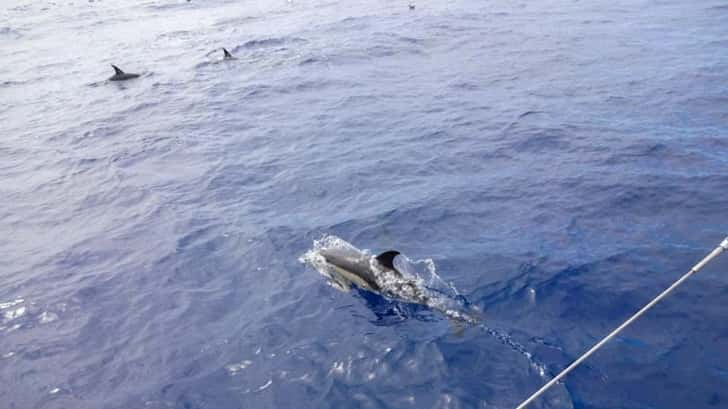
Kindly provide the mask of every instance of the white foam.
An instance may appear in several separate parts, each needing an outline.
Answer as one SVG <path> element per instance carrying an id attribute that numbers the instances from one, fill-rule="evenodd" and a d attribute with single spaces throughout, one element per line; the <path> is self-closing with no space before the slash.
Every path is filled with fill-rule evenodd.
<path id="1" fill-rule="evenodd" d="M 26 312 L 26 307 L 22 306 L 14 310 L 5 311 L 4 316 L 4 322 L 8 322 L 14 320 L 23 316 Z"/>
<path id="2" fill-rule="evenodd" d="M 24 302 L 24 299 L 20 298 L 9 302 L 1 303 L 0 304 L 0 310 L 5 309 L 12 307 L 16 305 Z"/>
<path id="3" fill-rule="evenodd" d="M 329 372 L 331 373 L 342 374 L 344 373 L 344 362 L 342 361 L 335 361 L 332 365 L 332 366 Z"/>
<path id="4" fill-rule="evenodd" d="M 58 315 L 52 312 L 45 311 L 40 315 L 39 320 L 41 324 L 46 324 L 58 320 Z"/>
<path id="5" fill-rule="evenodd" d="M 250 366 L 253 362 L 249 360 L 240 361 L 242 362 L 226 365 L 225 367 L 228 371 L 231 376 L 235 375 L 242 370 L 245 369 Z"/>
<path id="6" fill-rule="evenodd" d="M 272 379 L 270 379 L 263 385 L 258 388 L 258 391 L 262 391 L 266 389 L 272 385 Z"/>

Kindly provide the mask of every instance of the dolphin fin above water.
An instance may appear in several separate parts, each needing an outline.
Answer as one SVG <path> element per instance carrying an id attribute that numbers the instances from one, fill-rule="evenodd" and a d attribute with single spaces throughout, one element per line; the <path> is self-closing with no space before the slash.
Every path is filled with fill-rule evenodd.
<path id="1" fill-rule="evenodd" d="M 223 47 L 222 49 L 224 53 L 224 59 L 234 59 L 233 55 L 225 48 Z"/>
<path id="2" fill-rule="evenodd" d="M 395 257 L 401 254 L 400 252 L 394 250 L 390 250 L 382 253 L 375 257 L 375 258 L 382 266 L 392 270 L 401 275 L 394 265 L 394 261 Z"/>
<path id="3" fill-rule="evenodd" d="M 111 65 L 115 72 L 115 75 L 124 75 L 125 73 L 120 68 L 113 64 L 111 64 Z"/>
<path id="4" fill-rule="evenodd" d="M 139 74 L 131 73 L 126 73 L 117 66 L 113 64 L 111 64 L 112 68 L 114 69 L 115 73 L 112 77 L 109 78 L 110 81 L 120 81 L 127 80 L 139 77 L 140 76 Z"/>

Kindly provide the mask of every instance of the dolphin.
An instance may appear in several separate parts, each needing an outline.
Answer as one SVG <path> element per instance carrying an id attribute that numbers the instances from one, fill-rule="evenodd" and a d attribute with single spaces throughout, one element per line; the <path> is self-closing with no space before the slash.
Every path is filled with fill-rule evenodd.
<path id="1" fill-rule="evenodd" d="M 235 58 L 226 48 L 222 48 L 222 49 L 224 53 L 224 59 L 227 60 L 231 59 L 235 59 Z"/>
<path id="2" fill-rule="evenodd" d="M 461 333 L 465 327 L 480 323 L 482 316 L 479 308 L 470 304 L 465 297 L 460 296 L 454 287 L 443 282 L 430 268 L 435 268 L 428 263 L 428 269 L 432 275 L 427 284 L 407 258 L 397 250 L 388 250 L 375 256 L 368 252 L 360 250 L 336 236 L 324 236 L 321 240 L 314 240 L 314 248 L 303 254 L 298 260 L 315 269 L 327 278 L 329 285 L 343 292 L 348 292 L 355 288 L 361 291 L 381 296 L 391 301 L 422 305 L 432 310 L 442 313 L 450 322 L 457 333 Z M 365 300 L 371 299 L 366 295 L 360 293 Z"/>
<path id="3" fill-rule="evenodd" d="M 382 288 L 375 271 L 370 256 L 352 249 L 336 248 L 322 250 L 321 254 L 328 263 L 338 275 L 332 278 L 345 289 L 348 290 L 353 284 L 363 289 L 375 292 L 380 292 Z M 376 265 L 380 268 L 381 272 L 389 272 L 397 276 L 401 277 L 401 273 L 394 267 L 394 258 L 400 254 L 398 251 L 390 250 L 379 255 L 374 258 Z"/>
<path id="4" fill-rule="evenodd" d="M 126 73 L 118 67 L 112 64 L 111 65 L 116 73 L 113 76 L 108 79 L 111 81 L 122 81 L 131 79 L 136 78 L 140 76 L 139 74 L 131 73 Z"/>
<path id="5" fill-rule="evenodd" d="M 354 286 L 364 290 L 409 303 L 425 305 L 444 314 L 453 323 L 467 323 L 472 324 L 480 321 L 479 317 L 463 311 L 455 311 L 448 308 L 436 294 L 432 293 L 414 278 L 399 271 L 394 262 L 396 257 L 401 253 L 395 250 L 388 250 L 374 257 L 369 254 L 356 249 L 335 247 L 320 250 L 320 254 L 326 263 L 328 276 L 335 287 L 343 291 L 348 291 Z"/>
<path id="6" fill-rule="evenodd" d="M 395 258 L 401 254 L 395 250 L 388 250 L 372 258 L 371 255 L 353 249 L 337 248 L 331 248 L 320 251 L 323 257 L 333 273 L 331 277 L 337 287 L 345 291 L 349 291 L 353 285 L 365 290 L 412 303 L 427 305 L 431 305 L 431 298 L 413 278 L 406 276 L 400 272 L 394 264 Z"/>

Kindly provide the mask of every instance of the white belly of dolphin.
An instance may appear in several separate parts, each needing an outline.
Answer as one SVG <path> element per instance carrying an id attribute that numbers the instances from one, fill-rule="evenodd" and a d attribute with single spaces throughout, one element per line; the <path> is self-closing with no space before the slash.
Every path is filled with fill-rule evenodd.
<path id="1" fill-rule="evenodd" d="M 349 291 L 351 284 L 353 284 L 359 287 L 370 291 L 374 291 L 369 284 L 357 275 L 349 271 L 334 265 L 330 264 L 330 266 L 335 272 L 337 274 L 346 282 L 346 287 L 345 291 Z"/>

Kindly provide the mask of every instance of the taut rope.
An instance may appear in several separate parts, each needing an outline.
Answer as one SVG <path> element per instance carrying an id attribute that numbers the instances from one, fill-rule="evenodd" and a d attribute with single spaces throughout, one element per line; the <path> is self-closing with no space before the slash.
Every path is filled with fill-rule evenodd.
<path id="1" fill-rule="evenodd" d="M 728 237 L 726 237 L 718 247 L 717 247 L 690 270 L 641 309 L 600 341 L 561 372 L 527 399 L 520 404 L 516 409 L 523 409 L 585 360 L 634 321 L 641 316 L 680 285 L 714 258 L 726 250 L 728 250 Z"/>

